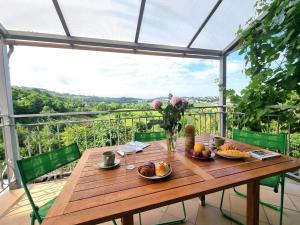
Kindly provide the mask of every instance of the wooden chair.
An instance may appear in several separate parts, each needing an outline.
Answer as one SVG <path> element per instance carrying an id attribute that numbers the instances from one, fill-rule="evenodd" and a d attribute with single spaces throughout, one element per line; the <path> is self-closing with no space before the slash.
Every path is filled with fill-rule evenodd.
<path id="1" fill-rule="evenodd" d="M 31 219 L 31 225 L 34 225 L 36 220 L 41 224 L 47 213 L 50 208 L 54 202 L 55 198 L 50 200 L 45 204 L 39 207 L 35 204 L 29 190 L 27 184 L 37 178 L 42 176 L 63 166 L 77 160 L 81 157 L 81 154 L 77 145 L 78 144 L 72 144 L 65 147 L 52 151 L 44 153 L 31 157 L 19 160 L 17 160 L 17 165 L 20 173 L 21 179 L 25 193 L 28 199 L 33 210 L 30 215 Z M 116 225 L 115 221 L 112 222 Z"/>
<path id="2" fill-rule="evenodd" d="M 165 132 L 136 132 L 134 135 L 134 140 L 137 141 L 145 142 L 152 141 L 162 140 L 166 138 Z M 184 216 L 182 219 L 171 221 L 169 221 L 157 224 L 158 225 L 177 224 L 181 224 L 186 222 L 186 211 L 185 206 L 183 200 L 182 203 L 182 207 Z M 139 219 L 141 225 L 142 223 L 141 212 L 140 214 L 139 212 Z"/>
<path id="3" fill-rule="evenodd" d="M 278 152 L 282 154 L 286 154 L 287 146 L 287 134 L 277 134 L 263 133 L 251 131 L 234 129 L 233 132 L 233 140 L 239 141 L 245 143 L 257 146 Z M 284 174 L 270 177 L 260 180 L 260 185 L 267 186 L 273 188 L 275 193 L 278 193 L 279 185 L 281 186 L 281 198 L 279 207 L 269 203 L 262 201 L 259 202 L 265 206 L 273 209 L 279 211 L 280 215 L 280 225 L 282 224 L 282 220 L 284 199 L 284 190 L 285 178 Z M 241 222 L 227 214 L 222 210 L 222 207 L 224 195 L 224 191 L 223 189 L 221 200 L 220 209 L 224 217 L 228 218 L 238 224 L 243 225 Z M 242 197 L 246 197 L 246 194 L 240 192 L 234 187 L 235 193 Z"/>

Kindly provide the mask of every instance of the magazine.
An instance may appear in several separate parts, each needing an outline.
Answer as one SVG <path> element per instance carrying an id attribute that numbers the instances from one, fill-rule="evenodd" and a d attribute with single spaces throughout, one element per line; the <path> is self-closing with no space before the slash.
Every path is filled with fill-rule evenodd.
<path id="1" fill-rule="evenodd" d="M 280 157 L 282 155 L 279 153 L 267 150 L 252 150 L 254 151 L 250 151 L 251 156 L 258 159 L 263 160 L 274 158 L 276 157 Z"/>
<path id="2" fill-rule="evenodd" d="M 143 151 L 142 150 L 150 145 L 150 144 L 145 143 L 137 141 L 133 141 L 128 143 L 127 143 L 124 145 L 119 146 L 117 150 L 117 153 L 121 155 L 122 156 L 123 156 L 126 154 L 124 153 L 137 152 Z"/>

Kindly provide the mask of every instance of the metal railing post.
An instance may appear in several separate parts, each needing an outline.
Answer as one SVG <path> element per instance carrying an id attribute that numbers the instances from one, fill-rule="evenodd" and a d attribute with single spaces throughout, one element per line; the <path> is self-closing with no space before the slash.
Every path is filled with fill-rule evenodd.
<path id="1" fill-rule="evenodd" d="M 219 84 L 219 96 L 220 114 L 220 135 L 223 137 L 227 136 L 226 135 L 226 108 L 223 106 L 226 105 L 226 55 L 222 55 L 220 59 L 220 65 Z"/>

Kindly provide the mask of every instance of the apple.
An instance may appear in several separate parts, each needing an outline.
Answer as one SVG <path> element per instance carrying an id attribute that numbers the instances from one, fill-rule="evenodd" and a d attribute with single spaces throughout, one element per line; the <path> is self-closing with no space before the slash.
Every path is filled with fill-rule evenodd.
<path id="1" fill-rule="evenodd" d="M 194 152 L 194 157 L 201 158 L 203 157 L 203 151 L 199 151 L 201 152 Z"/>
<path id="2" fill-rule="evenodd" d="M 207 150 L 202 151 L 202 154 L 203 158 L 209 158 L 211 154 L 210 150 L 207 149 Z"/>

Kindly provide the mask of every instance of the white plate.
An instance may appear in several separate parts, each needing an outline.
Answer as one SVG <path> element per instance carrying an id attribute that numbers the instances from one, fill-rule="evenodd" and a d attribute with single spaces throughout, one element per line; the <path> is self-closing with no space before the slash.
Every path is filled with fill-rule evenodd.
<path id="1" fill-rule="evenodd" d="M 159 180 L 167 177 L 172 173 L 172 169 L 170 166 L 170 169 L 168 173 L 163 176 L 150 176 L 152 177 L 145 176 L 141 174 L 138 172 L 138 174 L 142 177 L 146 179 L 153 180 Z"/>
<path id="2" fill-rule="evenodd" d="M 120 159 L 115 159 L 115 163 L 112 165 L 104 165 L 104 163 L 102 162 L 97 163 L 97 167 L 103 169 L 110 169 L 116 167 L 120 164 Z"/>
<path id="3" fill-rule="evenodd" d="M 219 154 L 217 151 L 216 153 L 217 155 L 224 158 L 233 159 L 247 159 L 248 157 L 234 156 L 230 156 Z"/>

